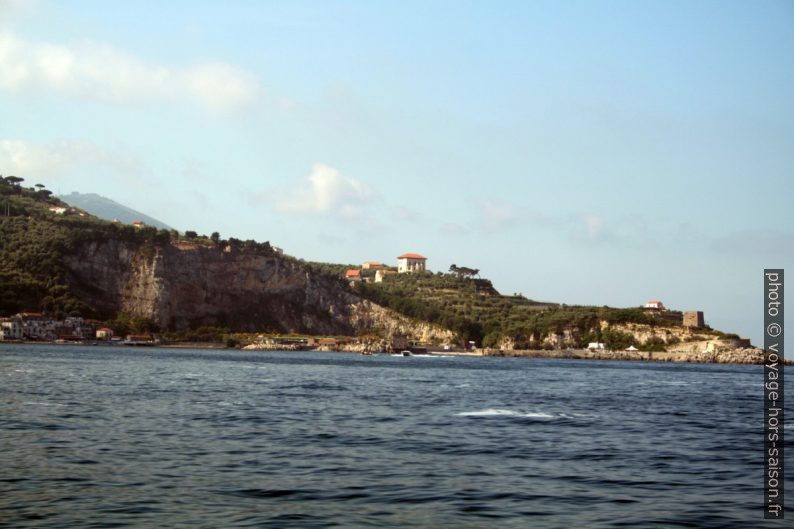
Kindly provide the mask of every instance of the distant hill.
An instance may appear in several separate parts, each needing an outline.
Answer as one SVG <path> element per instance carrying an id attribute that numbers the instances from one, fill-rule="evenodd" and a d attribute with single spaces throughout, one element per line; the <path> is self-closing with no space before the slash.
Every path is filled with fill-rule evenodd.
<path id="1" fill-rule="evenodd" d="M 100 195 L 93 193 L 82 193 L 74 192 L 68 195 L 59 196 L 60 199 L 73 207 L 79 208 L 99 218 L 110 221 L 117 219 L 125 224 L 129 224 L 136 220 L 140 220 L 149 226 L 155 227 L 159 229 L 172 229 L 171 227 L 160 221 Z"/>
<path id="2" fill-rule="evenodd" d="M 417 273 L 386 275 L 381 282 L 348 282 L 343 275 L 352 265 L 306 262 L 279 252 L 267 242 L 223 240 L 188 231 L 183 235 L 154 227 L 157 221 L 96 195 L 72 194 L 62 198 L 75 206 L 76 211 L 69 211 L 64 202 L 42 186 L 23 187 L 21 177 L 0 177 L 0 317 L 22 311 L 43 312 L 60 318 L 69 315 L 128 322 L 143 333 L 155 329 L 179 331 L 212 327 L 249 332 L 307 333 L 318 335 L 374 336 L 384 340 L 393 336 L 437 344 L 471 342 L 495 349 L 584 349 L 594 343 L 620 353 L 632 346 L 646 352 L 680 351 L 684 360 L 695 358 L 686 354 L 711 354 L 720 347 L 735 350 L 746 347 L 737 335 L 726 334 L 706 326 L 686 327 L 680 311 L 647 312 L 638 307 L 621 308 L 564 305 L 499 294 L 488 279 L 472 277 L 476 270 L 455 266 L 456 273 Z M 120 209 L 152 225 L 145 227 L 105 221 L 83 211 L 88 206 L 75 200 L 86 197 L 118 207 L 106 216 L 121 218 Z M 717 361 L 712 357 L 699 357 L 701 361 Z"/>

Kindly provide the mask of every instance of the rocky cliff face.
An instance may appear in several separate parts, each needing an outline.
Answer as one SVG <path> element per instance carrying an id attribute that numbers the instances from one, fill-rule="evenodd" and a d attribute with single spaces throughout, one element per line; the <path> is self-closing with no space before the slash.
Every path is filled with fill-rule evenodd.
<path id="1" fill-rule="evenodd" d="M 418 322 L 367 300 L 363 300 L 351 306 L 351 323 L 358 329 L 370 331 L 384 337 L 391 337 L 397 335 L 404 335 L 421 342 L 437 344 L 451 344 L 455 342 L 455 336 L 453 332 L 436 325 L 426 322 Z"/>
<path id="2" fill-rule="evenodd" d="M 600 321 L 599 326 L 602 331 L 609 329 L 618 331 L 632 335 L 635 343 L 639 346 L 651 340 L 660 340 L 666 344 L 665 348 L 668 352 L 686 355 L 722 353 L 738 350 L 752 350 L 749 340 L 720 338 L 720 334 L 710 330 L 678 326 L 671 326 L 665 327 L 634 323 L 610 324 L 606 321 Z M 583 331 L 577 327 L 562 329 L 558 332 L 551 332 L 542 336 L 531 336 L 529 341 L 530 349 L 575 349 L 580 343 L 580 337 Z M 501 340 L 497 349 L 504 351 L 512 351 L 517 349 L 515 341 L 508 337 Z"/>
<path id="3" fill-rule="evenodd" d="M 377 328 L 393 332 L 403 332 L 416 339 L 445 337 L 449 332 L 437 327 L 416 323 L 354 295 L 338 282 L 312 273 L 299 262 L 273 252 L 236 250 L 200 245 L 138 245 L 114 240 L 84 244 L 66 261 L 70 272 L 69 282 L 75 293 L 101 313 L 111 315 L 121 311 L 132 315 L 151 319 L 164 328 L 181 329 L 203 325 L 224 325 L 239 331 L 270 331 L 352 335 L 359 331 Z"/>

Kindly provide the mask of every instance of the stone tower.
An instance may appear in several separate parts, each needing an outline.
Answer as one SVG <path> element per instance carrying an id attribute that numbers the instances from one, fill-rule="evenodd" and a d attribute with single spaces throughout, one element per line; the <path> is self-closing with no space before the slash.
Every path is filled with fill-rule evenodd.
<path id="1" fill-rule="evenodd" d="M 683 315 L 683 326 L 688 327 L 699 328 L 704 326 L 704 316 L 702 311 L 686 311 Z"/>

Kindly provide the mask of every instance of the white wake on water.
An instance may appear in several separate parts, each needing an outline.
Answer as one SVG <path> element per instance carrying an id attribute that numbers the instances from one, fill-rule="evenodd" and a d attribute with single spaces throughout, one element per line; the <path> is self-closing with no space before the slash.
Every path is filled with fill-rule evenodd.
<path id="1" fill-rule="evenodd" d="M 529 412 L 527 413 L 504 409 L 490 408 L 489 409 L 473 411 L 461 412 L 456 414 L 457 416 L 474 417 L 518 417 L 529 418 L 548 419 L 555 418 L 554 415 L 542 412 Z"/>

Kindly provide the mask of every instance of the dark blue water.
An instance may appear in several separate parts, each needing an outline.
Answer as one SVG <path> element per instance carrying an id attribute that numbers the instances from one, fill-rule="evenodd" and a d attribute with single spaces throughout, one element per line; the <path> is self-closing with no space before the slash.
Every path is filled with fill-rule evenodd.
<path id="1" fill-rule="evenodd" d="M 0 345 L 0 527 L 469 527 L 473 528 L 582 527 L 776 527 L 762 518 L 762 462 L 761 367 L 489 358 L 366 357 L 337 353 L 290 353 Z"/>

